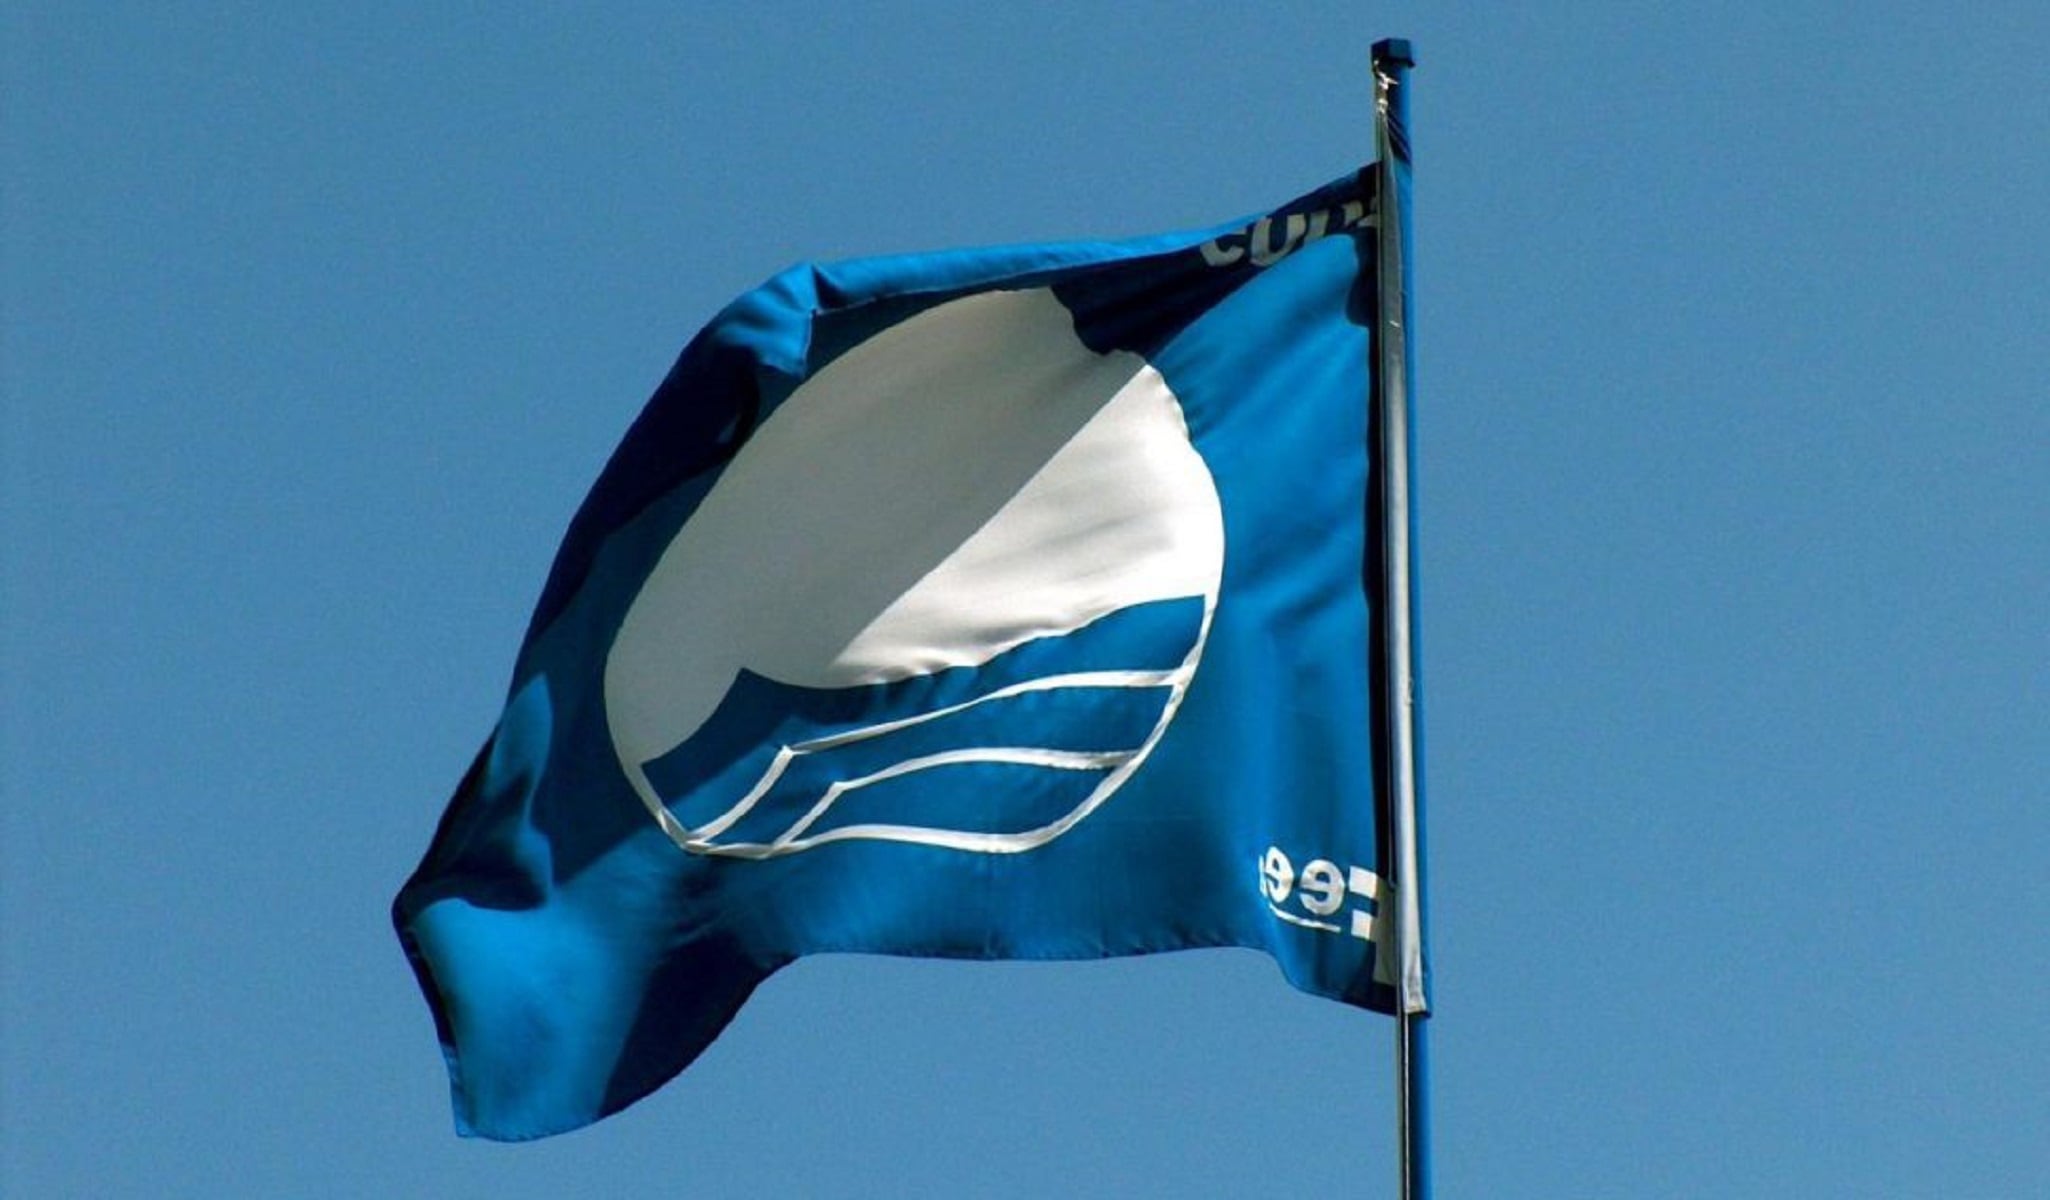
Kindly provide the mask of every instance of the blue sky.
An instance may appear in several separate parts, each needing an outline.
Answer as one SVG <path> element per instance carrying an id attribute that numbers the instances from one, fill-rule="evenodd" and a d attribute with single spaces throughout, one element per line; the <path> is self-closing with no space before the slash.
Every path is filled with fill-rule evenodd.
<path id="1" fill-rule="evenodd" d="M 456 1140 L 430 1023 L 385 915 L 496 708 L 563 523 L 688 334 L 731 296 L 797 259 L 1200 226 L 1285 199 L 1370 157 L 1366 49 L 1380 35 L 1413 38 L 1417 324 L 1438 1184 L 1441 1196 L 2026 1197 L 2050 1193 L 2050 871 L 2050 284 L 2050 109 L 2041 96 L 2050 9 L 2000 1 L 1973 5 L 1567 6 L 948 4 L 509 6 L 503 9 L 14 3 L 0 19 L 0 370 L 4 378 L 0 1182 L 11 1196 L 1238 1195 L 1258 1190 L 1393 1192 L 1390 1024 L 1289 990 L 1265 958 L 1226 951 L 1060 966 L 814 958 L 776 977 L 700 1064 L 640 1106 L 579 1134 L 515 1148 Z"/>

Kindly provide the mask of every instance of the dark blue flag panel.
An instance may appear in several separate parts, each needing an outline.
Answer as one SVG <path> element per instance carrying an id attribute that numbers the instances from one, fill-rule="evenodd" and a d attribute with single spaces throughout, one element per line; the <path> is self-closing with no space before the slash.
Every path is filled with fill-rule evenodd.
<path id="1" fill-rule="evenodd" d="M 598 480 L 567 532 L 518 657 L 508 703 L 394 907 L 395 926 L 433 1010 L 463 1133 L 526 1139 L 583 1126 L 646 1095 L 694 1060 L 765 977 L 800 955 L 834 951 L 973 958 L 1075 959 L 1225 945 L 1264 949 L 1298 988 L 1390 1012 L 1388 898 L 1371 717 L 1367 406 L 1374 252 L 1371 174 L 1346 178 L 1263 217 L 1178 236 L 875 259 L 788 271 L 730 305 L 687 347 Z"/>

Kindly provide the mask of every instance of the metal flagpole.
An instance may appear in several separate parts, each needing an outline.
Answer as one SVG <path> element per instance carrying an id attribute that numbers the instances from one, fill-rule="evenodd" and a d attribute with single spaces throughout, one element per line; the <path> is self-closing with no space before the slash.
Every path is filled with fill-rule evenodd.
<path id="1" fill-rule="evenodd" d="M 1385 658 L 1383 706 L 1389 752 L 1389 801 L 1397 1001 L 1397 1086 L 1402 1200 L 1430 1200 L 1426 1019 L 1428 1015 L 1424 934 L 1421 812 L 1417 744 L 1417 694 L 1414 643 L 1415 584 L 1411 548 L 1415 521 L 1411 498 L 1411 377 L 1406 341 L 1410 310 L 1406 270 L 1410 152 L 1407 131 L 1406 73 L 1415 65 L 1409 42 L 1386 38 L 1371 48 L 1375 95 L 1378 299 L 1375 421 L 1380 448 L 1382 533 L 1382 634 Z"/>

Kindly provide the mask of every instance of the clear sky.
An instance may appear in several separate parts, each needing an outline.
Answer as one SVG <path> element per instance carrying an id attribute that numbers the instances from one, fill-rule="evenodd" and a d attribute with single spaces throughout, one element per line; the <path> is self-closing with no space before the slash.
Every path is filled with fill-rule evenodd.
<path id="1" fill-rule="evenodd" d="M 522 1147 L 458 1141 L 430 1021 L 385 913 L 490 722 L 559 533 L 610 449 L 687 336 L 731 296 L 797 259 L 1200 226 L 1282 201 L 1371 157 L 1366 51 L 1377 36 L 1413 38 L 1417 324 L 1438 1187 L 1441 1197 L 2044 1197 L 2050 1187 L 2050 215 L 2049 9 L 2039 3 L 696 5 L 74 5 L 18 1 L 0 13 L 4 604 L 0 1184 L 9 1196 L 1375 1196 L 1393 1192 L 1390 1022 L 1290 990 L 1266 958 L 1231 950 L 1081 966 L 810 959 L 774 978 L 698 1065 L 646 1102 L 585 1132 Z"/>

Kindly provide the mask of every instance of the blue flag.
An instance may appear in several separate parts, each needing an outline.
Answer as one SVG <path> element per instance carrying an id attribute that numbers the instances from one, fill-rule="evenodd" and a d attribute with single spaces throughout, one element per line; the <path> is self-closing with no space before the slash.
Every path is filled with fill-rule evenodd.
<path id="1" fill-rule="evenodd" d="M 791 269 L 734 302 L 691 342 L 616 451 L 568 529 L 521 649 L 504 711 L 394 905 L 394 922 L 435 1017 L 464 1134 L 534 1138 L 587 1124 L 648 1094 L 693 1061 L 769 974 L 801 955 L 831 951 L 970 958 L 1078 959 L 1221 945 L 1262 948 L 1300 989 L 1391 1012 L 1389 869 L 1377 794 L 1368 379 L 1375 298 L 1373 175 L 1363 172 L 1258 218 L 1179 236 L 884 258 Z"/>

